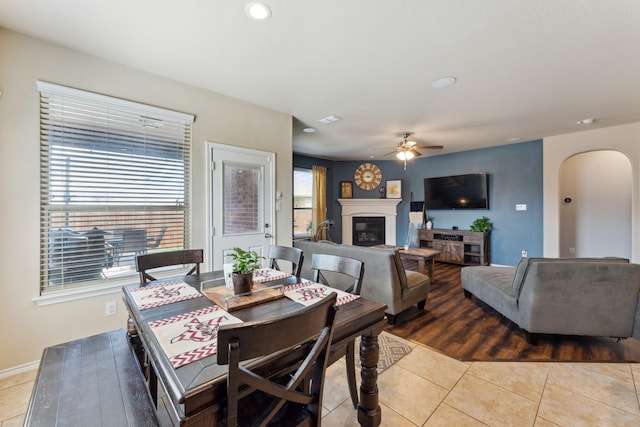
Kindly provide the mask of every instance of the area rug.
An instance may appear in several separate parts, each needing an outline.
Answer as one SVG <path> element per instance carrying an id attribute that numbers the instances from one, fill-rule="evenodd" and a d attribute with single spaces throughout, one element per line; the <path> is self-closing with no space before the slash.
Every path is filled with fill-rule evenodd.
<path id="1" fill-rule="evenodd" d="M 379 352 L 379 358 L 377 370 L 379 375 L 412 351 L 412 347 L 394 337 L 390 333 L 383 332 L 378 336 Z M 359 349 L 360 341 L 357 337 L 355 346 L 356 350 L 355 358 L 356 366 L 360 366 Z"/>
<path id="2" fill-rule="evenodd" d="M 633 338 L 620 340 L 606 337 L 588 337 L 553 335 L 541 335 L 538 345 L 529 344 L 526 340 L 525 333 L 515 324 L 501 315 L 489 306 L 476 298 L 466 299 L 463 295 L 460 278 L 460 266 L 436 262 L 434 277 L 436 282 L 430 286 L 425 310 L 419 310 L 415 307 L 410 308 L 397 317 L 396 325 L 386 325 L 385 331 L 410 341 L 421 343 L 453 358 L 464 361 L 539 361 L 562 362 L 640 362 L 640 341 Z M 404 267 L 415 270 L 417 266 L 406 263 Z"/>

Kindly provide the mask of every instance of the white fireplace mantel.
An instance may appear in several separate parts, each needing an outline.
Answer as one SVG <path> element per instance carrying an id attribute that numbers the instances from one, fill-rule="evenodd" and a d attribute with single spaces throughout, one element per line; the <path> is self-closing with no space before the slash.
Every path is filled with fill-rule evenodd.
<path id="1" fill-rule="evenodd" d="M 377 199 L 372 198 L 370 199 L 337 199 L 342 207 L 342 244 L 353 244 L 353 217 L 365 216 L 372 217 L 385 217 L 385 244 L 390 245 L 396 245 L 396 228 L 397 206 L 402 200 L 398 199 L 381 198 Z"/>

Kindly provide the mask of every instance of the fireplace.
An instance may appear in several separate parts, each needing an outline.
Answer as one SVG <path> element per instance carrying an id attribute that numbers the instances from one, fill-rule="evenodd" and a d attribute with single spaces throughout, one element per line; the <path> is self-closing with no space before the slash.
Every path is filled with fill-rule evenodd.
<path id="1" fill-rule="evenodd" d="M 384 239 L 383 244 L 392 245 L 396 245 L 396 229 L 397 205 L 403 200 L 399 199 L 384 199 L 380 198 L 360 199 L 337 199 L 342 207 L 342 244 L 354 244 L 353 241 L 354 234 L 353 229 L 353 217 L 379 217 L 384 219 Z"/>
<path id="2" fill-rule="evenodd" d="M 381 244 L 385 244 L 385 217 L 352 217 L 352 224 L 353 234 L 352 243 L 353 245 L 364 246 L 372 246 Z"/>

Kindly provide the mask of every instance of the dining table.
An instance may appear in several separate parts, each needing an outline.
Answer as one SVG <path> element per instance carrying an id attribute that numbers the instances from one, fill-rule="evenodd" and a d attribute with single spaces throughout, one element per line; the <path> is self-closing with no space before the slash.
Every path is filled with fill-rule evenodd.
<path id="1" fill-rule="evenodd" d="M 212 271 L 193 275 L 176 277 L 149 282 L 143 287 L 149 290 L 166 288 L 178 284 L 187 290 L 188 298 L 170 298 L 171 303 L 142 303 L 139 294 L 143 288 L 140 284 L 123 286 L 123 299 L 130 316 L 130 337 L 134 349 L 138 348 L 140 364 L 147 377 L 147 382 L 153 401 L 158 405 L 158 391 L 160 386 L 172 424 L 183 426 L 216 426 L 220 421 L 226 401 L 226 385 L 228 366 L 218 365 L 215 351 L 208 347 L 208 351 L 197 350 L 201 355 L 192 359 L 192 351 L 187 358 L 168 355 L 158 332 L 158 325 L 164 326 L 178 319 L 188 319 L 191 313 L 203 313 L 218 309 L 240 322 L 260 321 L 279 316 L 290 314 L 302 309 L 304 305 L 289 297 L 268 298 L 261 302 L 233 307 L 233 296 L 221 303 L 214 304 L 214 299 L 205 295 L 220 289 L 225 290 L 225 279 L 222 271 Z M 353 296 L 339 301 L 332 346 L 343 346 L 361 337 L 359 348 L 361 366 L 360 397 L 357 409 L 357 420 L 361 426 L 378 426 L 381 422 L 381 411 L 378 400 L 377 369 L 379 354 L 378 337 L 384 326 L 386 305 L 358 296 Z M 287 274 L 283 274 L 261 284 L 263 288 L 255 291 L 255 295 L 266 290 L 272 293 L 278 289 L 288 289 L 307 285 L 312 282 Z M 294 349 L 289 357 L 285 356 L 271 357 L 267 356 L 251 361 L 251 365 L 265 372 L 283 372 L 295 359 Z"/>

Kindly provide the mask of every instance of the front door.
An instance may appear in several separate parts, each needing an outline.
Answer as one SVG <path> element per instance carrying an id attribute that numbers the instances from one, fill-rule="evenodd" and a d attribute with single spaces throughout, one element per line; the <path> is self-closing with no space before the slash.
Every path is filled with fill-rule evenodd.
<path id="1" fill-rule="evenodd" d="M 213 143 L 209 143 L 209 163 L 211 181 L 210 190 L 210 207 L 211 253 L 210 267 L 214 270 L 222 270 L 224 262 L 231 262 L 227 255 L 235 246 L 246 250 L 254 250 L 259 254 L 266 256 L 268 248 L 274 241 L 275 234 L 274 221 L 274 180 L 275 154 L 261 151 Z"/>

